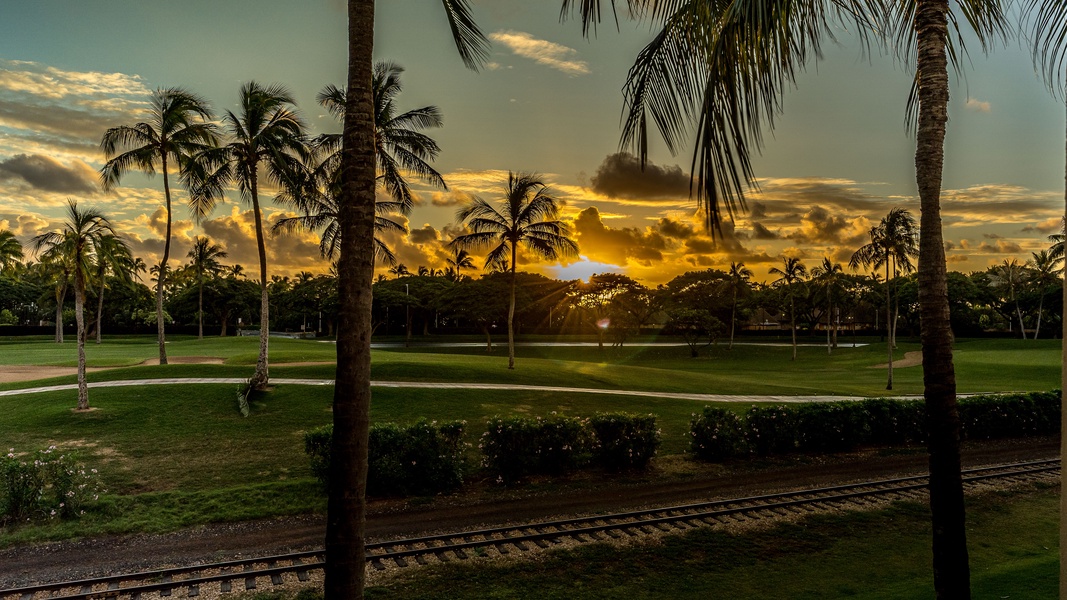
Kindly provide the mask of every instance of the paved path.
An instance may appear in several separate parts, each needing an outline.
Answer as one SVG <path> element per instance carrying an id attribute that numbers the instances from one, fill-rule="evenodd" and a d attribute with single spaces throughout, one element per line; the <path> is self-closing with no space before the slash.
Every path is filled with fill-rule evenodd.
<path id="1" fill-rule="evenodd" d="M 672 399 L 681 399 L 711 402 L 746 403 L 758 402 L 791 403 L 828 402 L 846 400 L 863 400 L 863 396 L 842 396 L 732 395 L 687 393 L 544 386 L 513 384 L 423 382 L 406 382 L 372 381 L 370 386 L 379 388 L 430 389 L 450 388 L 457 389 L 541 391 L 547 392 L 580 393 Z M 154 379 L 108 381 L 88 383 L 90 388 L 120 387 L 158 385 L 221 384 L 239 385 L 246 382 L 247 378 L 160 378 Z M 77 383 L 0 391 L 0 397 L 57 391 L 77 390 Z M 295 385 L 332 386 L 334 381 L 325 379 L 271 378 L 270 383 L 276 385 Z"/>

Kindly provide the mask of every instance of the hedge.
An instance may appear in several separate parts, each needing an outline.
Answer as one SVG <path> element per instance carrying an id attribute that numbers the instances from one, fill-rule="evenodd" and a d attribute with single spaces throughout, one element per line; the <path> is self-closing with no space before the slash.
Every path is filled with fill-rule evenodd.
<path id="1" fill-rule="evenodd" d="M 926 442 L 926 413 L 923 401 L 875 398 L 858 401 L 751 407 L 743 417 L 721 408 L 706 408 L 701 415 L 694 415 L 690 423 L 691 452 L 703 460 L 720 461 L 753 453 L 762 456 L 795 452 L 844 452 L 863 446 L 898 446 Z M 984 440 L 1058 434 L 1060 426 L 1061 403 L 1059 391 L 974 396 L 960 399 L 961 439 Z"/>

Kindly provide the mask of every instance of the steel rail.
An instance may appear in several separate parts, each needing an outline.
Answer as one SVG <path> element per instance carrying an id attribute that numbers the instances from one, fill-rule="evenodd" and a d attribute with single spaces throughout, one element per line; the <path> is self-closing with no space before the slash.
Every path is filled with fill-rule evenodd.
<path id="1" fill-rule="evenodd" d="M 466 549 L 495 548 L 502 554 L 509 554 L 508 545 L 527 552 L 527 543 L 546 548 L 567 538 L 580 542 L 594 541 L 695 527 L 694 522 L 710 524 L 721 523 L 730 517 L 759 518 L 768 511 L 778 516 L 792 512 L 799 515 L 804 507 L 837 506 L 863 498 L 899 498 L 927 488 L 928 474 L 904 477 L 615 513 L 375 542 L 366 545 L 366 557 L 369 567 L 385 570 L 385 561 L 405 568 L 410 558 L 423 565 L 431 554 L 441 561 L 448 561 L 447 552 L 462 560 L 467 558 Z M 34 600 L 39 597 L 60 600 L 114 598 L 122 596 L 138 599 L 141 595 L 159 592 L 161 596 L 170 596 L 175 589 L 187 589 L 190 597 L 198 596 L 200 585 L 219 583 L 221 592 L 231 591 L 233 581 L 245 580 L 244 589 L 256 589 L 256 578 L 270 577 L 274 586 L 282 583 L 284 574 L 295 573 L 300 581 L 309 580 L 309 572 L 324 569 L 324 549 L 308 551 L 44 584 L 0 590 L 0 599 Z M 965 485 L 991 480 L 1033 476 L 1059 470 L 1059 458 L 966 469 L 963 473 Z"/>

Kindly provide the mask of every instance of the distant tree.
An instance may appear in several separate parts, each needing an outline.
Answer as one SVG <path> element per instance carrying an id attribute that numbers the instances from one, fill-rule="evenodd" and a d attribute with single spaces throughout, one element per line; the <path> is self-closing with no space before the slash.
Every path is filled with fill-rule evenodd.
<path id="1" fill-rule="evenodd" d="M 162 172 L 166 214 L 166 224 L 163 255 L 160 263 L 166 270 L 170 251 L 172 223 L 172 202 L 169 176 L 176 169 L 186 184 L 195 157 L 208 148 L 217 145 L 216 129 L 209 106 L 204 99 L 181 88 L 161 88 L 152 93 L 146 121 L 107 129 L 100 144 L 108 161 L 101 170 L 102 187 L 106 190 L 113 189 L 130 170 L 139 170 L 152 177 L 157 169 Z M 160 364 L 167 364 L 163 302 L 165 279 L 160 277 L 156 286 L 157 337 Z"/>
<path id="2" fill-rule="evenodd" d="M 612 319 L 614 301 L 620 295 L 628 291 L 644 287 L 630 277 L 615 273 L 605 273 L 591 275 L 587 282 L 576 280 L 571 287 L 569 294 L 571 306 L 576 310 L 582 321 L 596 333 L 599 348 L 603 349 L 605 335 L 612 329 L 625 327 L 627 323 L 621 322 L 615 323 Z"/>
<path id="3" fill-rule="evenodd" d="M 403 276 L 410 276 L 411 274 L 405 264 L 397 263 L 388 269 L 389 272 L 395 275 L 397 279 Z"/>
<path id="4" fill-rule="evenodd" d="M 452 318 L 476 325 L 486 338 L 486 352 L 492 352 L 492 329 L 498 323 L 506 323 L 509 305 L 508 297 L 510 285 L 507 275 L 502 274 L 488 274 L 478 279 L 464 278 L 441 295 L 440 306 L 442 313 Z"/>
<path id="5" fill-rule="evenodd" d="M 578 245 L 567 236 L 567 226 L 558 219 L 559 203 L 536 174 L 510 173 L 499 209 L 479 198 L 474 198 L 469 205 L 458 212 L 457 218 L 469 227 L 472 233 L 456 237 L 450 244 L 452 248 L 490 248 L 485 265 L 487 270 L 506 264 L 511 277 L 508 323 L 509 369 L 514 369 L 514 338 L 515 278 L 518 248 L 520 244 L 540 258 L 552 260 L 567 256 L 577 256 Z"/>
<path id="6" fill-rule="evenodd" d="M 1026 280 L 1026 274 L 1024 266 L 1015 259 L 1005 259 L 1001 264 L 991 268 L 989 277 L 992 286 L 1006 289 L 1008 293 L 1008 300 L 1014 305 L 1019 324 L 1022 339 L 1027 339 L 1023 318 L 1018 299 L 1018 293 L 1025 284 Z"/>
<path id="7" fill-rule="evenodd" d="M 843 274 L 842 266 L 831 261 L 828 257 L 824 257 L 823 262 L 811 270 L 812 282 L 825 294 L 826 302 L 827 353 L 832 355 L 832 348 L 836 346 L 837 325 L 834 320 L 834 296 L 839 290 Z M 831 339 L 831 329 L 834 333 Z"/>
<path id="8" fill-rule="evenodd" d="M 203 340 L 203 295 L 204 283 L 208 277 L 217 277 L 223 268 L 219 260 L 228 256 L 222 247 L 211 242 L 207 237 L 196 236 L 193 245 L 187 256 L 190 260 L 189 265 L 193 272 L 198 290 L 198 339 Z"/>
<path id="9" fill-rule="evenodd" d="M 474 268 L 474 263 L 473 258 L 467 250 L 453 246 L 450 256 L 445 260 L 450 268 L 454 270 L 454 279 L 457 281 L 461 279 L 461 271 L 465 268 Z"/>
<path id="10" fill-rule="evenodd" d="M 42 234 L 33 239 L 35 252 L 46 257 L 52 255 L 63 256 L 63 262 L 69 265 L 74 279 L 75 303 L 77 330 L 78 364 L 78 410 L 89 410 L 86 375 L 86 362 L 85 351 L 86 331 L 84 313 L 86 282 L 91 277 L 94 258 L 99 249 L 102 238 L 115 234 L 109 221 L 103 214 L 94 209 L 79 210 L 75 201 L 69 200 L 67 219 L 63 224 L 61 231 Z"/>
<path id="11" fill-rule="evenodd" d="M 102 331 L 105 285 L 109 274 L 113 274 L 119 282 L 126 284 L 130 283 L 136 267 L 130 248 L 122 239 L 115 235 L 107 234 L 99 237 L 94 258 L 95 262 L 94 275 L 99 285 L 96 324 L 96 343 L 100 344 L 102 340 Z"/>
<path id="12" fill-rule="evenodd" d="M 752 271 L 745 266 L 743 262 L 739 263 L 735 262 L 731 264 L 729 272 L 729 286 L 732 297 L 730 323 L 730 336 L 729 349 L 732 350 L 734 342 L 738 299 L 751 291 L 750 280 L 753 275 Z"/>
<path id="13" fill-rule="evenodd" d="M 8 272 L 14 268 L 24 257 L 22 245 L 10 230 L 0 230 L 0 267 L 4 272 Z"/>
<path id="14" fill-rule="evenodd" d="M 1038 252 L 1033 252 L 1031 260 L 1027 262 L 1027 282 L 1029 286 L 1039 297 L 1039 302 L 1034 335 L 1034 339 L 1038 339 L 1041 325 L 1045 298 L 1061 281 L 1061 269 L 1057 269 L 1055 260 L 1046 249 Z"/>
<path id="15" fill-rule="evenodd" d="M 782 268 L 773 267 L 769 270 L 769 274 L 778 276 L 774 283 L 785 286 L 790 303 L 790 316 L 792 339 L 792 360 L 796 361 L 797 351 L 795 292 L 794 287 L 803 281 L 807 274 L 806 268 L 798 258 L 787 257 Z"/>

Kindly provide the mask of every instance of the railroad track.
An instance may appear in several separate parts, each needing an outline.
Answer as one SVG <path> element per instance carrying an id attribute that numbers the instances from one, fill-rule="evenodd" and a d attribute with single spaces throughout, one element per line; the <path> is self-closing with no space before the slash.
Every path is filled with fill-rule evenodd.
<path id="1" fill-rule="evenodd" d="M 504 555 L 546 548 L 568 541 L 582 543 L 682 531 L 696 527 L 768 519 L 778 519 L 897 500 L 925 499 L 928 476 L 922 475 L 852 484 L 593 516 L 369 543 L 366 548 L 368 567 L 375 570 L 468 559 L 472 556 Z M 72 599 L 169 597 L 180 591 L 194 598 L 210 589 L 212 593 L 251 590 L 269 582 L 273 587 L 289 581 L 306 582 L 325 567 L 322 549 L 303 552 L 38 585 L 0 590 L 0 600 Z M 965 486 L 972 487 L 985 482 L 1023 482 L 1053 478 L 1060 470 L 1059 458 L 970 469 L 964 471 Z"/>

